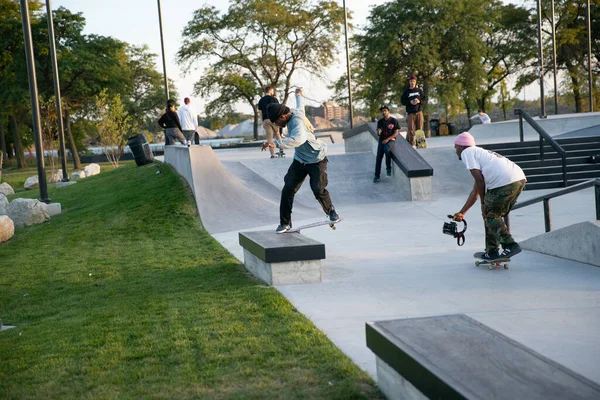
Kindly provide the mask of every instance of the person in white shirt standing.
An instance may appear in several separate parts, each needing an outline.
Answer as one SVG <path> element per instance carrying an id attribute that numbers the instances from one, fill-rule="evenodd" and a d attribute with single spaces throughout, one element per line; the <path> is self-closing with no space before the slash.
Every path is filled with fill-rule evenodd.
<path id="1" fill-rule="evenodd" d="M 187 142 L 189 146 L 194 139 L 194 134 L 198 127 L 198 118 L 196 110 L 190 105 L 190 100 L 187 96 L 184 100 L 185 104 L 178 109 L 178 114 L 180 121 L 183 133 Z"/>
<path id="2" fill-rule="evenodd" d="M 482 124 L 489 124 L 491 123 L 491 119 L 488 114 L 487 114 L 482 110 L 478 110 L 478 113 L 471 117 L 470 119 L 478 119 L 480 120 Z"/>
<path id="3" fill-rule="evenodd" d="M 462 221 L 466 212 L 474 205 L 479 197 L 481 201 L 481 209 L 485 227 L 486 245 L 486 251 L 482 258 L 486 260 L 491 260 L 499 258 L 509 258 L 521 252 L 519 244 L 515 242 L 503 220 L 515 204 L 526 183 L 525 174 L 519 166 L 502 155 L 476 146 L 473 136 L 466 131 L 457 136 L 454 142 L 457 156 L 470 171 L 475 180 L 473 188 L 466 202 L 460 211 L 452 216 L 455 221 Z M 503 252 L 499 253 L 500 244 L 503 248 Z"/>

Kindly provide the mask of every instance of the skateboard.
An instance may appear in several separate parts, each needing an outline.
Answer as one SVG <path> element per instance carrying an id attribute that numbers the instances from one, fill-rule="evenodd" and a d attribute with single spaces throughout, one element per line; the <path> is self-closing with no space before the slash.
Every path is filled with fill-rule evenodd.
<path id="1" fill-rule="evenodd" d="M 473 255 L 475 259 L 476 258 L 481 259 L 477 261 L 475 261 L 475 266 L 484 265 L 488 265 L 488 269 L 491 270 L 495 267 L 497 268 L 504 267 L 504 269 L 509 269 L 509 266 L 510 258 L 499 258 L 492 260 L 484 260 L 480 258 L 486 253 L 482 252 L 477 252 Z"/>
<path id="2" fill-rule="evenodd" d="M 347 217 L 341 217 L 338 221 L 334 222 L 332 222 L 329 220 L 321 221 L 312 223 L 295 228 L 294 228 L 282 233 L 300 233 L 301 230 L 306 229 L 312 228 L 325 225 L 329 225 L 331 229 L 335 230 L 336 226 L 335 225 L 344 220 Z"/>
<path id="3" fill-rule="evenodd" d="M 416 146 L 418 148 L 427 148 L 427 143 L 425 135 L 425 132 L 422 130 L 416 130 L 415 134 Z"/>

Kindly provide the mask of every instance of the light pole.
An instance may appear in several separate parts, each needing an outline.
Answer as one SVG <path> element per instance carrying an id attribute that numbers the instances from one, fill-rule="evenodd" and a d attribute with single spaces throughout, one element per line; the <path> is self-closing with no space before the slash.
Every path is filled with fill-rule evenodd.
<path id="1" fill-rule="evenodd" d="M 42 141 L 39 105 L 36 75 L 34 61 L 33 47 L 31 30 L 28 4 L 28 0 L 20 0 L 22 23 L 24 35 L 25 51 L 31 104 L 33 123 L 33 127 L 35 143 L 40 195 L 40 200 L 47 204 L 51 202 L 48 196 L 44 162 L 44 153 Z"/>
<path id="2" fill-rule="evenodd" d="M 51 5 L 51 0 L 46 0 L 46 4 L 48 24 L 48 28 L 50 48 L 50 52 L 53 74 L 54 92 L 55 94 L 59 141 L 61 161 L 62 168 L 63 182 L 68 182 L 67 164 L 64 137 L 63 117 L 62 110 L 60 87 L 57 62 L 56 53 L 52 10 Z"/>
<path id="3" fill-rule="evenodd" d="M 593 91 L 592 70 L 591 47 L 591 13 L 590 9 L 591 5 L 591 1 L 587 0 L 587 23 L 588 45 L 588 79 L 589 101 L 589 108 L 592 113 L 594 109 L 593 104 Z"/>
<path id="4" fill-rule="evenodd" d="M 541 0 L 537 0 L 537 14 L 538 36 L 538 47 L 539 69 L 540 84 L 541 100 L 541 113 L 540 118 L 546 118 L 546 114 L 544 92 L 544 74 L 543 51 L 541 20 L 542 17 L 541 12 Z"/>
<path id="5" fill-rule="evenodd" d="M 558 98 L 557 77 L 557 73 L 556 50 L 556 46 L 555 23 L 555 17 L 554 0 L 551 0 L 551 22 L 552 28 L 551 32 L 552 36 L 553 54 L 553 64 L 554 86 L 554 96 L 555 114 L 558 114 Z"/>
<path id="6" fill-rule="evenodd" d="M 344 16 L 344 29 L 345 39 L 346 57 L 347 71 L 348 81 L 349 103 L 349 110 L 350 128 L 353 129 L 353 106 L 351 84 L 351 71 L 349 53 L 348 26 L 347 28 L 347 12 L 345 0 L 343 0 Z"/>
<path id="7" fill-rule="evenodd" d="M 165 101 L 165 105 L 169 98 L 169 90 L 167 74 L 165 54 L 164 43 L 164 39 L 162 21 L 161 0 L 157 0 L 158 4 L 158 9 L 159 25 L 161 44 L 162 57 L 163 69 L 164 81 Z"/>

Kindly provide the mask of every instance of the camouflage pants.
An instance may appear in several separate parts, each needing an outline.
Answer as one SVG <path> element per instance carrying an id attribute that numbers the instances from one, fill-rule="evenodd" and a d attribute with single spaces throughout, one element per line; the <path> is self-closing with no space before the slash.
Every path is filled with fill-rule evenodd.
<path id="1" fill-rule="evenodd" d="M 500 245 L 504 246 L 515 242 L 502 218 L 503 216 L 507 215 L 515 204 L 518 197 L 524 188 L 526 180 L 522 180 L 498 188 L 487 190 L 484 201 L 484 213 L 483 213 L 486 237 L 486 252 L 492 252 L 498 250 Z"/>

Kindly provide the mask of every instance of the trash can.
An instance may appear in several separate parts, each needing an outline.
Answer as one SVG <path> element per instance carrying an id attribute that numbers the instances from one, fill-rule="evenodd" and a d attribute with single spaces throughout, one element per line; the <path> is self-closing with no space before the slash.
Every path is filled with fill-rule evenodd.
<path id="1" fill-rule="evenodd" d="M 453 123 L 448 123 L 448 134 L 451 135 L 456 135 L 456 125 Z"/>
<path id="2" fill-rule="evenodd" d="M 440 123 L 439 119 L 431 119 L 430 122 L 430 128 L 432 136 L 439 136 L 439 127 Z"/>
<path id="3" fill-rule="evenodd" d="M 153 154 L 150 148 L 149 143 L 145 135 L 139 134 L 132 137 L 128 140 L 128 145 L 136 163 L 138 167 L 153 162 Z"/>

